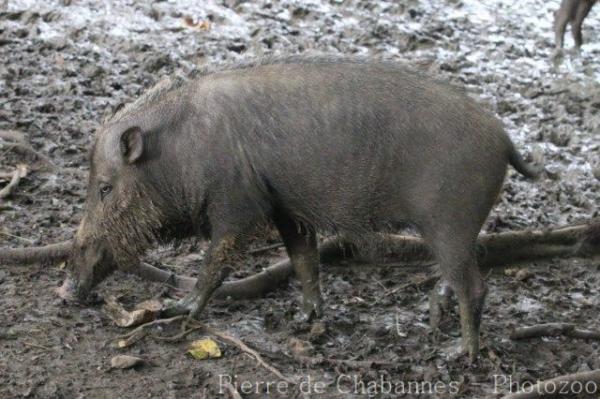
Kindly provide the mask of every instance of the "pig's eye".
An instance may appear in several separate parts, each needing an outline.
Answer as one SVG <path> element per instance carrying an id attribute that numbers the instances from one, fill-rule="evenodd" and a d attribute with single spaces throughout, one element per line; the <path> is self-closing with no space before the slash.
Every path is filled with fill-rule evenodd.
<path id="1" fill-rule="evenodd" d="M 112 189 L 112 186 L 108 184 L 101 184 L 100 187 L 100 195 L 102 201 L 111 191 Z"/>

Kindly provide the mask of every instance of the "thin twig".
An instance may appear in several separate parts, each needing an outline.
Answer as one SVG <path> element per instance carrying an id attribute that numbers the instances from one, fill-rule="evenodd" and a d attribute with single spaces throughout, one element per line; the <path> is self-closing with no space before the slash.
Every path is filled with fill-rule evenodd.
<path id="1" fill-rule="evenodd" d="M 280 242 L 278 243 L 277 243 L 261 247 L 250 250 L 246 253 L 254 255 L 259 254 L 265 252 L 283 247 L 285 245 L 284 244 Z"/>
<path id="2" fill-rule="evenodd" d="M 0 145 L 0 149 L 6 148 L 6 150 L 17 150 L 17 152 L 26 153 L 32 154 L 38 159 L 52 168 L 56 166 L 48 157 L 42 154 L 37 151 L 30 145 L 26 143 L 22 142 L 2 142 Z"/>
<path id="3" fill-rule="evenodd" d="M 21 240 L 30 244 L 34 244 L 34 240 L 33 240 L 15 235 L 2 230 L 0 230 L 0 235 L 4 235 L 8 237 L 11 237 L 16 239 Z"/>
<path id="4" fill-rule="evenodd" d="M 55 349 L 41 345 L 37 344 L 31 342 L 23 341 L 23 344 L 27 346 L 45 350 L 46 351 L 55 351 Z"/>
<path id="5" fill-rule="evenodd" d="M 175 342 L 180 340 L 189 334 L 193 332 L 204 328 L 201 326 L 197 326 L 195 327 L 189 328 L 182 332 L 173 336 L 154 336 L 153 334 L 152 338 L 163 341 L 170 342 Z"/>
<path id="6" fill-rule="evenodd" d="M 27 173 L 27 165 L 23 164 L 19 164 L 16 168 L 10 181 L 4 188 L 0 190 L 0 199 L 4 199 L 12 195 L 14 191 L 20 182 L 22 178 L 26 177 Z"/>

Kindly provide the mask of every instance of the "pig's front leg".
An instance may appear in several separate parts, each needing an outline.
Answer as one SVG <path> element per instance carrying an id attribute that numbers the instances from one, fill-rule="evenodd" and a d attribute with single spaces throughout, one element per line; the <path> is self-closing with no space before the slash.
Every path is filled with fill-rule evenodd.
<path id="1" fill-rule="evenodd" d="M 224 280 L 234 268 L 239 259 L 240 235 L 225 234 L 218 238 L 214 237 L 209 248 L 203 263 L 202 268 L 198 276 L 196 285 L 191 293 L 182 299 L 172 304 L 167 303 L 167 307 L 163 310 L 162 315 L 166 317 L 188 314 L 190 318 L 195 318 L 203 310 L 214 291 L 221 285 Z"/>

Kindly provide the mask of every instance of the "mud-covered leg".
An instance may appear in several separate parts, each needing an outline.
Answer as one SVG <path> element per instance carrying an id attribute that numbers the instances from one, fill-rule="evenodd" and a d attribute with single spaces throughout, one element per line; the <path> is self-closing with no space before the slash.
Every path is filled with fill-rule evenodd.
<path id="1" fill-rule="evenodd" d="M 286 216 L 280 216 L 276 218 L 275 222 L 284 243 L 297 277 L 301 282 L 303 293 L 303 310 L 307 319 L 310 320 L 322 317 L 322 309 L 323 303 L 320 289 L 319 272 L 319 258 L 317 246 L 316 235 L 314 231 L 296 223 L 290 218 Z"/>
<path id="2" fill-rule="evenodd" d="M 487 289 L 478 267 L 475 252 L 475 243 L 459 239 L 450 239 L 451 235 L 433 243 L 443 276 L 452 288 L 458 300 L 463 346 L 463 350 L 468 353 L 471 362 L 475 361 L 479 352 L 479 336 L 482 312 Z"/>
<path id="3" fill-rule="evenodd" d="M 582 34 L 582 27 L 583 21 L 586 17 L 590 11 L 594 3 L 594 0 L 583 0 L 579 2 L 576 11 L 571 24 L 572 34 L 575 44 L 577 52 L 583 43 Z"/>
<path id="4" fill-rule="evenodd" d="M 226 234 L 213 238 L 205 258 L 194 289 L 190 294 L 174 304 L 168 306 L 163 312 L 163 316 L 170 317 L 177 315 L 188 314 L 191 318 L 195 318 L 205 307 L 213 292 L 221 285 L 223 281 L 235 267 L 236 263 L 239 261 L 240 235 Z"/>
<path id="5" fill-rule="evenodd" d="M 451 265 L 448 273 L 451 277 L 449 279 L 451 285 L 456 293 L 459 304 L 459 309 L 463 346 L 464 350 L 468 353 L 470 361 L 474 362 L 479 354 L 480 326 L 484 303 L 487 290 L 485 282 L 480 273 L 474 256 L 469 256 Z"/>

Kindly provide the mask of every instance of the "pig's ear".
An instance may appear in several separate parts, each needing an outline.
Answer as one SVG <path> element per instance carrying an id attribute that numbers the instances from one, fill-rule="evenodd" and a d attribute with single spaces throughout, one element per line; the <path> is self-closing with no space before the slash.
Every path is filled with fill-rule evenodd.
<path id="1" fill-rule="evenodd" d="M 137 127 L 131 127 L 126 130 L 121 134 L 120 141 L 120 151 L 124 161 L 127 163 L 132 164 L 138 161 L 141 157 L 143 153 L 143 149 L 144 145 L 143 140 L 143 134 L 141 128 Z"/>

